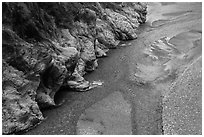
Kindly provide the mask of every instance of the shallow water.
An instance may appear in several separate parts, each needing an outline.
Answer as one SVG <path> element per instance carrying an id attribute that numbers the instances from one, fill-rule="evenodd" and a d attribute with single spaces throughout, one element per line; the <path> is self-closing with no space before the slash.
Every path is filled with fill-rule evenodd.
<path id="1" fill-rule="evenodd" d="M 44 111 L 44 115 L 47 116 L 47 120 L 34 129 L 25 134 L 116 134 L 163 134 L 162 127 L 162 97 L 166 94 L 166 90 L 171 84 L 182 72 L 185 68 L 202 55 L 202 41 L 201 37 L 202 33 L 201 7 L 201 3 L 149 3 L 147 19 L 147 23 L 143 25 L 139 29 L 138 39 L 124 44 L 121 46 L 128 45 L 127 47 L 121 47 L 109 52 L 109 58 L 99 59 L 99 68 L 95 71 L 85 76 L 88 81 L 95 81 L 99 80 L 105 83 L 94 83 L 100 86 L 87 92 L 73 92 L 67 89 L 63 89 L 59 94 L 59 99 L 65 99 L 65 104 L 58 108 Z"/>
<path id="2" fill-rule="evenodd" d="M 169 40 L 169 42 L 175 45 L 177 49 L 181 51 L 182 52 L 186 53 L 188 51 L 192 48 L 194 47 L 194 43 L 193 42 L 201 38 L 202 37 L 201 33 L 197 32 L 195 32 L 191 30 L 191 31 L 181 33 L 173 37 Z"/>

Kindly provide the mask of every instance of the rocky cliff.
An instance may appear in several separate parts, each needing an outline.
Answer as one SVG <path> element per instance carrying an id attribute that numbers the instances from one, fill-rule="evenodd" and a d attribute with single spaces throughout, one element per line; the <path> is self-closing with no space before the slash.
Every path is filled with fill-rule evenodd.
<path id="1" fill-rule="evenodd" d="M 106 52 L 111 48 L 116 48 L 120 41 L 131 40 L 137 38 L 137 29 L 140 24 L 145 22 L 146 14 L 146 3 L 133 3 L 61 3 L 2 3 L 2 72 L 2 86 L 3 90 L 2 94 L 2 126 L 3 134 L 12 134 L 20 131 L 27 130 L 40 123 L 44 118 L 40 110 L 46 107 L 53 106 L 57 106 L 60 104 L 55 104 L 54 99 L 55 93 L 62 87 L 66 87 L 73 88 L 79 91 L 86 91 L 92 87 L 93 83 L 86 81 L 82 76 L 87 72 L 95 70 L 98 66 L 97 62 L 97 58 L 107 56 Z"/>

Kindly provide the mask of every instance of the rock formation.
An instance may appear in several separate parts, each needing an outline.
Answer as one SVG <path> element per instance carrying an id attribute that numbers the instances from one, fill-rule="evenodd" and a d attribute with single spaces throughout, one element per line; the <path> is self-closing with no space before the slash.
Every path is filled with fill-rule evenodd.
<path id="1" fill-rule="evenodd" d="M 2 120 L 3 134 L 11 134 L 31 128 L 39 123 L 44 119 L 40 109 L 51 106 L 57 106 L 54 101 L 54 95 L 62 86 L 74 88 L 80 91 L 86 91 L 94 84 L 87 81 L 82 76 L 87 72 L 95 70 L 98 66 L 96 58 L 106 56 L 109 48 L 116 48 L 121 40 L 131 40 L 137 38 L 136 30 L 140 24 L 145 22 L 146 8 L 146 3 L 136 3 L 2 3 L 2 52 L 2 64 L 3 68 L 2 72 L 3 76 L 2 81 L 3 92 L 2 99 Z"/>

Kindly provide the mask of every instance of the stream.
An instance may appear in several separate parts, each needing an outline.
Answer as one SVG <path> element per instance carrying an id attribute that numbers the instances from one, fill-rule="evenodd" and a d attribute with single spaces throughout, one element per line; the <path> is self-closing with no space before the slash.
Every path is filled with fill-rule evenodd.
<path id="1" fill-rule="evenodd" d="M 65 101 L 63 105 L 57 108 L 44 110 L 43 115 L 48 118 L 35 128 L 23 134 L 38 135 L 60 135 L 85 134 L 128 135 L 135 134 L 144 135 L 164 134 L 162 116 L 163 110 L 162 101 L 164 97 L 168 95 L 168 90 L 172 84 L 185 69 L 197 59 L 202 56 L 202 3 L 148 3 L 147 22 L 139 27 L 137 39 L 124 44 L 127 46 L 120 46 L 116 49 L 109 51 L 108 57 L 99 59 L 99 68 L 93 72 L 86 75 L 85 79 L 89 81 L 100 81 L 104 83 L 100 86 L 85 92 L 77 92 L 70 89 L 63 89 L 56 94 L 55 98 L 56 102 Z"/>

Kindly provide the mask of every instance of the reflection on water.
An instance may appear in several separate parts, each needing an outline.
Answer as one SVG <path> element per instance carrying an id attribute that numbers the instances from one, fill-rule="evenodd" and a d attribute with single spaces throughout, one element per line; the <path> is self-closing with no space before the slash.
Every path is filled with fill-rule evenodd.
<path id="1" fill-rule="evenodd" d="M 195 25 L 191 28 L 184 27 L 180 27 L 180 31 L 178 25 L 183 26 L 182 21 L 189 17 L 185 15 L 189 15 L 193 12 L 191 10 L 200 11 L 195 8 L 200 6 L 199 3 L 194 4 L 188 3 L 181 3 L 177 4 L 173 3 L 151 3 L 155 6 L 149 8 L 149 12 L 147 16 L 147 24 L 143 25 L 146 34 L 137 41 L 143 41 L 144 47 L 135 48 L 135 55 L 131 55 L 130 58 L 135 61 L 132 61 L 129 68 L 130 78 L 134 80 L 141 85 L 152 84 L 163 84 L 163 86 L 166 86 L 168 82 L 172 82 L 184 71 L 187 66 L 191 65 L 193 61 L 200 57 L 202 53 L 202 45 L 201 32 L 197 30 L 201 29 Z M 84 111 L 85 112 L 81 115 L 77 124 L 77 134 L 132 134 L 131 129 L 130 106 L 122 97 L 118 91 L 116 94 L 109 96 L 101 101 L 96 103 Z M 146 119 L 141 116 L 141 120 L 136 121 L 139 126 L 144 125 L 142 124 Z M 185 19 L 184 19 L 178 23 L 181 16 L 185 16 Z M 196 22 L 192 22 L 186 25 L 191 25 Z M 167 27 L 170 23 L 172 28 Z M 137 112 L 144 112 L 142 109 Z M 163 33 L 162 31 L 165 31 L 169 33 Z M 139 102 L 137 105 L 142 106 Z M 157 33 L 161 33 L 161 35 L 157 35 Z M 124 42 L 121 46 L 125 46 Z M 154 37 L 156 35 L 159 37 Z M 138 126 L 137 128 L 142 128 Z M 135 47 L 137 46 L 135 43 Z"/>
<path id="2" fill-rule="evenodd" d="M 151 26 L 152 24 L 152 27 L 156 27 L 161 26 L 169 22 L 171 20 L 157 20 L 153 22 L 152 22 Z"/>
<path id="3" fill-rule="evenodd" d="M 201 33 L 193 31 L 187 31 L 189 32 L 184 32 L 177 35 L 173 37 L 169 40 L 169 43 L 171 43 L 175 45 L 177 49 L 184 53 L 188 51 L 192 48 L 194 47 L 193 41 L 194 42 L 196 40 L 201 38 Z"/>
<path id="4" fill-rule="evenodd" d="M 162 14 L 164 16 L 179 16 L 185 14 L 189 14 L 187 13 L 193 12 L 191 10 L 189 11 L 184 11 L 174 12 Z"/>
<path id="5" fill-rule="evenodd" d="M 167 23 L 172 21 L 173 20 L 178 18 L 179 17 L 184 16 L 190 14 L 200 14 L 202 11 L 202 3 L 196 2 L 198 3 L 187 3 L 179 2 L 181 3 L 170 2 L 152 3 L 151 2 L 148 4 L 148 8 L 147 21 L 148 22 L 150 23 L 152 27 L 158 27 L 163 25 Z"/>
<path id="6" fill-rule="evenodd" d="M 165 30 L 165 27 L 172 26 L 174 31 L 175 36 L 171 34 L 171 36 L 165 35 L 161 36 L 143 50 L 142 60 L 137 63 L 137 68 L 135 73 L 135 77 L 136 77 L 142 81 L 151 81 L 164 80 L 173 75 L 171 74 L 177 75 L 177 71 L 181 71 L 186 65 L 191 64 L 193 60 L 202 55 L 202 51 L 201 36 L 202 36 L 201 27 L 203 26 L 199 23 L 186 30 L 184 29 L 177 32 L 176 28 L 178 23 L 182 23 L 181 19 L 190 19 L 195 16 L 200 20 L 201 16 L 202 3 L 167 3 L 163 3 L 149 3 L 148 8 L 147 20 L 147 24 L 151 27 L 150 31 L 154 31 L 157 33 L 162 33 L 156 31 L 164 28 L 164 31 L 171 32 L 171 30 Z M 154 35 L 156 35 L 152 32 L 149 32 Z"/>
<path id="7" fill-rule="evenodd" d="M 192 31 L 183 32 L 171 38 L 167 37 L 163 37 L 156 41 L 152 44 L 146 47 L 143 51 L 145 61 L 139 62 L 137 66 L 137 70 L 135 74 L 135 77 L 142 79 L 144 81 L 148 81 L 163 80 L 168 79 L 169 76 L 172 76 L 173 72 L 176 76 L 176 71 L 182 67 L 183 67 L 188 64 L 192 63 L 192 61 L 202 55 L 202 46 L 201 33 L 197 31 L 191 30 Z M 147 62 L 149 63 L 144 63 Z"/>

